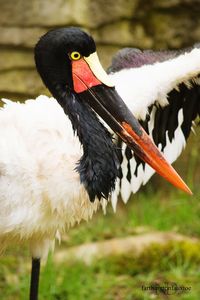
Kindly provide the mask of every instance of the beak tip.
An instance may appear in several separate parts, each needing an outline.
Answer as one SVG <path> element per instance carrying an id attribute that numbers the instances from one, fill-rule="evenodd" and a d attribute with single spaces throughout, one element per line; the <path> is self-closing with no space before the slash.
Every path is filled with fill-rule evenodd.
<path id="1" fill-rule="evenodd" d="M 193 196 L 193 192 L 190 190 L 188 186 L 187 187 L 186 185 L 187 189 L 185 189 L 185 191 L 188 195 Z"/>
<path id="2" fill-rule="evenodd" d="M 193 193 L 187 185 L 181 178 L 177 173 L 178 177 L 176 178 L 178 179 L 177 184 L 175 184 L 176 187 L 180 189 L 184 192 L 191 196 L 193 195 Z"/>

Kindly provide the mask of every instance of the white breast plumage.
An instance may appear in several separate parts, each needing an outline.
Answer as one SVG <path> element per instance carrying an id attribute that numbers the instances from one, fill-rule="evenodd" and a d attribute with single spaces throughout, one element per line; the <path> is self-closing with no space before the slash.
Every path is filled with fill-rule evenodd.
<path id="1" fill-rule="evenodd" d="M 79 140 L 74 135 L 70 121 L 65 115 L 62 109 L 55 99 L 44 96 L 40 96 L 35 100 L 28 100 L 23 104 L 5 100 L 4 108 L 0 112 L 0 167 L 1 171 L 0 190 L 0 217 L 1 221 L 0 226 L 0 235 L 3 233 L 4 238 L 11 235 L 19 238 L 28 239 L 35 236 L 42 236 L 50 235 L 52 240 L 57 230 L 61 230 L 83 219 L 88 220 L 97 208 L 99 202 L 91 203 L 85 190 L 80 184 L 79 176 L 75 169 L 76 165 L 82 154 L 82 149 Z"/>

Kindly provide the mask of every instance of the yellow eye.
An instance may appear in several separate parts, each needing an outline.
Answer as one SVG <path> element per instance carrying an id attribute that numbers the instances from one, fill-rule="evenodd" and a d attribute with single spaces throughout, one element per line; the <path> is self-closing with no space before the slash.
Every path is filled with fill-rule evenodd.
<path id="1" fill-rule="evenodd" d="M 72 60 L 79 60 L 81 58 L 81 54 L 79 52 L 75 51 L 71 53 L 70 56 Z"/>

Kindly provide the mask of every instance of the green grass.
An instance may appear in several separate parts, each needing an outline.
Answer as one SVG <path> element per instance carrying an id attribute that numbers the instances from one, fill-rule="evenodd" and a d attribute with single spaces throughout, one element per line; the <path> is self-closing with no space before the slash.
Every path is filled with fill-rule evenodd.
<path id="1" fill-rule="evenodd" d="M 127 300 L 131 299 L 135 300 L 144 299 L 153 299 L 152 296 L 157 296 L 150 292 L 142 290 L 142 286 L 146 286 L 159 284 L 161 287 L 166 281 L 170 284 L 176 283 L 179 286 L 191 287 L 191 292 L 180 295 L 171 295 L 169 299 L 189 299 L 187 300 L 199 299 L 200 289 L 199 283 L 200 277 L 199 263 L 200 261 L 200 244 L 192 252 L 193 255 L 188 256 L 186 251 L 184 251 L 184 244 L 172 244 L 163 247 L 155 246 L 147 250 L 136 260 L 134 255 L 127 255 L 109 258 L 95 262 L 90 266 L 86 266 L 82 263 L 75 263 L 65 264 L 57 266 L 53 263 L 50 257 L 47 264 L 42 270 L 41 276 L 40 295 L 41 300 L 65 299 L 72 300 L 83 299 L 94 300 L 114 300 L 123 299 Z M 1 294 L 1 299 L 27 299 L 29 280 L 24 271 L 13 285 L 5 283 Z M 158 299 L 166 299 L 166 295 L 159 293 Z"/>
<path id="2" fill-rule="evenodd" d="M 92 265 L 87 266 L 79 262 L 64 263 L 56 265 L 50 256 L 46 265 L 41 269 L 40 300 L 48 299 L 69 300 L 85 299 L 90 300 L 124 300 L 171 299 L 198 300 L 200 293 L 200 245 L 193 247 L 188 243 L 170 243 L 165 246 L 153 246 L 146 250 L 136 259 L 134 255 L 129 254 L 117 257 L 110 257 L 96 261 Z M 191 236 L 200 237 L 200 192 L 194 190 L 195 196 L 191 197 L 172 190 L 166 196 L 164 187 L 163 192 L 159 192 L 154 188 L 146 189 L 134 196 L 125 207 L 121 202 L 118 207 L 117 214 L 113 213 L 110 205 L 105 216 L 100 212 L 88 223 L 84 222 L 69 231 L 60 247 L 65 248 L 77 245 L 88 242 L 109 239 L 115 237 L 124 237 L 128 235 L 137 234 L 141 231 L 159 230 L 164 231 L 174 231 Z M 29 259 L 27 249 L 23 250 L 18 248 L 9 250 L 0 260 L 1 267 L 0 272 L 0 300 L 27 299 L 29 283 Z M 163 284 L 167 282 L 174 282 L 179 285 L 191 286 L 191 292 L 178 295 L 167 296 L 160 292 L 158 296 L 149 291 L 142 290 L 142 286 L 154 284 Z"/>

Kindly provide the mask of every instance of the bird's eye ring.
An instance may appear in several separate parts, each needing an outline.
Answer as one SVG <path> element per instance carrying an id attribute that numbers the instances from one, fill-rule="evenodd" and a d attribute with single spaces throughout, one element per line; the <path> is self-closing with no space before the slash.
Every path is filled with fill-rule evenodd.
<path id="1" fill-rule="evenodd" d="M 79 52 L 75 51 L 73 51 L 70 55 L 71 59 L 74 60 L 79 60 L 81 58 L 81 54 Z"/>

